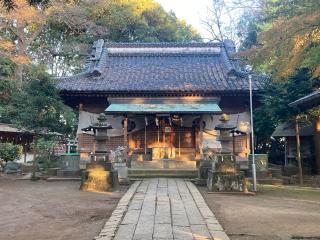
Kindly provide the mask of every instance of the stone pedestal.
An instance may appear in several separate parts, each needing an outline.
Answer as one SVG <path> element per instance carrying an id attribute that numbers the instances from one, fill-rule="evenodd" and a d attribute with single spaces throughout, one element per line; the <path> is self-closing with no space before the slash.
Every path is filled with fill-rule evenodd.
<path id="1" fill-rule="evenodd" d="M 213 166 L 212 167 L 213 162 L 208 160 L 201 160 L 199 163 L 198 173 L 198 177 L 196 181 L 197 186 L 198 185 L 205 186 L 207 182 L 208 176 L 209 169 L 210 170 L 212 170 Z"/>
<path id="2" fill-rule="evenodd" d="M 241 183 L 240 175 L 238 174 L 233 174 L 220 172 L 209 170 L 207 183 L 207 187 L 209 192 L 222 191 L 241 191 L 241 186 L 240 181 Z"/>
<path id="3" fill-rule="evenodd" d="M 130 182 L 129 178 L 128 177 L 128 168 L 125 162 L 115 162 L 114 164 L 113 162 L 114 169 L 117 170 L 119 182 L 121 184 L 129 184 Z"/>
<path id="4" fill-rule="evenodd" d="M 111 162 L 109 160 L 109 152 L 106 144 L 108 139 L 107 132 L 108 129 L 112 129 L 111 125 L 108 123 L 105 114 L 100 114 L 97 122 L 87 128 L 83 129 L 85 131 L 89 131 L 93 130 L 95 139 L 95 145 L 93 153 L 91 156 L 91 163 L 86 165 L 86 169 L 83 173 L 81 185 L 80 189 L 87 191 L 111 191 L 117 188 L 119 184 L 118 179 L 118 175 L 117 170 L 114 169 Z"/>
<path id="5" fill-rule="evenodd" d="M 86 191 L 111 191 L 115 190 L 118 186 L 119 185 L 118 178 L 117 170 L 113 170 L 111 163 L 99 162 L 95 162 L 97 163 L 93 163 L 87 164 L 86 170 L 83 173 L 82 178 L 81 185 L 80 189 Z"/>

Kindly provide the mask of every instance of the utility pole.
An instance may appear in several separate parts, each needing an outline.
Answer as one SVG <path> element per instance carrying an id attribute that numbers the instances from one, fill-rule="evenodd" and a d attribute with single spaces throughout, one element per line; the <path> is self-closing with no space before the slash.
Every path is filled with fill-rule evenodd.
<path id="1" fill-rule="evenodd" d="M 254 135 L 253 116 L 253 111 L 252 86 L 252 67 L 248 65 L 246 66 L 246 70 L 248 73 L 249 84 L 250 100 L 250 117 L 251 135 L 251 142 L 252 164 L 252 168 L 253 186 L 253 190 L 256 191 L 257 191 L 257 187 L 256 172 L 255 157 L 254 140 Z"/>

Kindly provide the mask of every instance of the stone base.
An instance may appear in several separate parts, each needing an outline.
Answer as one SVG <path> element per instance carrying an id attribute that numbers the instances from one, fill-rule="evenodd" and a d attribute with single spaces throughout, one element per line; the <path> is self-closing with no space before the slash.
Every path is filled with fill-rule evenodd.
<path id="1" fill-rule="evenodd" d="M 112 169 L 112 166 L 110 170 L 106 168 L 106 166 L 99 164 L 89 164 L 88 163 L 87 168 L 88 169 L 83 172 L 81 184 L 80 189 L 86 191 L 112 191 L 118 188 L 119 183 L 118 178 L 117 171 Z"/>
<path id="2" fill-rule="evenodd" d="M 57 172 L 62 169 L 58 168 L 49 168 L 46 170 L 46 174 L 52 176 L 57 176 Z"/>
<path id="3" fill-rule="evenodd" d="M 131 183 L 129 178 L 120 178 L 119 180 L 119 184 L 122 185 L 130 185 L 130 183 Z"/>
<path id="4" fill-rule="evenodd" d="M 210 161 L 202 160 L 199 162 L 198 177 L 196 181 L 196 184 L 202 186 L 206 186 L 207 181 L 208 177 L 208 173 L 212 168 L 212 162 Z"/>
<path id="5" fill-rule="evenodd" d="M 195 184 L 199 186 L 206 186 L 207 184 L 207 179 L 200 179 L 198 178 L 195 180 Z"/>
<path id="6" fill-rule="evenodd" d="M 226 173 L 209 171 L 209 174 L 207 183 L 207 187 L 209 192 L 222 191 L 226 191 L 230 192 L 231 191 L 235 191 L 237 192 L 242 190 L 242 185 L 240 181 L 240 175 L 238 174 L 228 174 Z"/>
<path id="7" fill-rule="evenodd" d="M 77 177 L 81 176 L 81 171 L 79 170 L 57 170 L 56 175 L 58 177 Z"/>

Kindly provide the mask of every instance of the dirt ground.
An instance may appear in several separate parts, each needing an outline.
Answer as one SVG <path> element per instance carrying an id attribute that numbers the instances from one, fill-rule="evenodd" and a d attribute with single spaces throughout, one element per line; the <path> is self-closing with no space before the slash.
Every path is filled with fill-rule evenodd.
<path id="1" fill-rule="evenodd" d="M 248 196 L 232 194 L 224 194 L 220 193 L 214 194 L 207 194 L 206 190 L 203 186 L 200 190 L 209 206 L 213 211 L 223 227 L 232 240 L 254 240 L 311 239 L 320 239 L 320 189 L 303 188 L 284 186 L 260 186 L 260 192 L 253 196 Z"/>
<path id="2" fill-rule="evenodd" d="M 14 180 L 18 176 L 0 174 L 0 240 L 23 240 L 27 239 L 38 240 L 84 240 L 93 239 L 99 232 L 109 216 L 110 216 L 118 201 L 123 194 L 126 188 L 121 188 L 118 192 L 108 193 L 99 193 L 83 192 L 79 190 L 80 182 L 52 182 L 40 181 L 32 182 L 28 180 Z"/>

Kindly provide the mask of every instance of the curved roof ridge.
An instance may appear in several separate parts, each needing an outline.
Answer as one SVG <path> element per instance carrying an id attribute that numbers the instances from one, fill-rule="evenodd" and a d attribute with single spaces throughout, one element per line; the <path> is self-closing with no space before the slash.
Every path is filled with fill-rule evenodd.
<path id="1" fill-rule="evenodd" d="M 146 48 L 157 47 L 169 48 L 170 47 L 220 47 L 224 44 L 220 42 L 122 42 L 118 43 L 114 42 L 105 42 L 103 47 L 109 47 L 118 48 L 123 47 L 127 48 L 142 47 Z"/>
<path id="2" fill-rule="evenodd" d="M 184 92 L 233 91 L 246 91 L 249 89 L 246 72 L 242 71 L 236 61 L 230 57 L 235 49 L 230 41 L 228 42 L 217 42 L 203 43 L 199 42 L 183 43 L 104 43 L 101 51 L 96 42 L 86 61 L 85 67 L 82 72 L 73 76 L 61 78 L 58 86 L 62 91 L 104 92 L 102 91 L 119 92 L 123 91 L 130 92 L 142 91 L 171 92 L 175 91 Z M 261 77 L 253 77 L 254 90 L 261 89 Z"/>
<path id="3" fill-rule="evenodd" d="M 227 69 L 228 73 L 228 74 L 233 75 L 244 78 L 248 76 L 248 73 L 242 70 L 238 64 L 238 60 L 232 60 L 232 54 L 236 53 L 233 41 L 228 39 L 226 39 L 222 44 L 221 51 L 221 55 L 220 53 L 221 58 Z"/>

